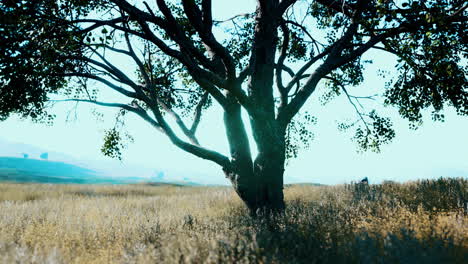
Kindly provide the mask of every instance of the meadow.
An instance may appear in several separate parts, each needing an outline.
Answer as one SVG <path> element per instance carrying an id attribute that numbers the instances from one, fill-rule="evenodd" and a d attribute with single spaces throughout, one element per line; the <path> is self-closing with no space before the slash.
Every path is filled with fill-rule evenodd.
<path id="1" fill-rule="evenodd" d="M 468 263 L 468 179 L 443 179 L 436 180 L 426 180 L 401 184 L 389 182 L 377 185 L 352 184 L 333 186 L 291 185 L 285 187 L 287 206 L 285 214 L 271 217 L 251 218 L 235 193 L 229 187 L 198 187 L 135 185 L 57 185 L 0 183 L 0 263 Z"/>

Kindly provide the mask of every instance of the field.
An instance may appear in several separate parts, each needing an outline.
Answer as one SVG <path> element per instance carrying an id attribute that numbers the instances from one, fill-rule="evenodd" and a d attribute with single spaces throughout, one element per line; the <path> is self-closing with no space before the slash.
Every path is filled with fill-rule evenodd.
<path id="1" fill-rule="evenodd" d="M 0 184 L 0 263 L 468 263 L 468 181 L 464 179 L 440 179 L 399 184 L 389 182 L 381 185 L 366 185 L 354 184 L 335 186 L 318 186 L 296 185 L 285 187 L 287 209 L 284 215 L 267 218 L 251 219 L 234 192 L 227 187 L 194 187 L 135 185 L 82 185 Z"/>

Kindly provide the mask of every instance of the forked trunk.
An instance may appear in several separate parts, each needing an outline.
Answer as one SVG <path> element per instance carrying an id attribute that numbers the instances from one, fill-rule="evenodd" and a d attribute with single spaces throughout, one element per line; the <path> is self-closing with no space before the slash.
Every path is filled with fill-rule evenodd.
<path id="1" fill-rule="evenodd" d="M 284 153 L 273 153 L 269 155 L 259 155 L 255 161 L 253 171 L 250 173 L 237 173 L 233 171 L 225 171 L 226 175 L 231 181 L 235 190 L 246 205 L 253 216 L 261 214 L 279 213 L 283 211 L 285 207 L 283 191 L 284 158 Z"/>
<path id="2" fill-rule="evenodd" d="M 255 20 L 256 22 L 252 48 L 252 54 L 249 62 L 250 76 L 247 88 L 250 105 L 247 110 L 250 118 L 253 137 L 257 146 L 258 156 L 252 163 L 248 140 L 241 119 L 240 112 L 237 108 L 229 109 L 225 116 L 227 133 L 230 146 L 232 168 L 225 169 L 226 176 L 230 179 L 236 191 L 248 207 L 252 215 L 256 215 L 260 213 L 281 212 L 284 208 L 283 188 L 284 156 L 285 152 L 284 137 L 285 127 L 280 125 L 275 118 L 275 102 L 273 93 L 275 62 L 275 55 L 278 39 L 278 32 L 277 27 L 279 22 L 278 9 L 279 1 L 258 1 Z M 236 84 L 236 89 L 227 89 L 231 91 L 242 91 L 241 84 Z M 234 105 L 238 105 L 234 97 Z"/>
<path id="3" fill-rule="evenodd" d="M 223 168 L 225 175 L 231 182 L 235 190 L 249 209 L 252 215 L 256 215 L 261 212 L 268 213 L 273 211 L 278 212 L 284 210 L 283 185 L 283 180 L 285 156 L 285 152 L 284 127 L 279 127 L 274 119 L 274 115 L 259 111 L 255 116 L 251 116 L 251 121 L 253 134 L 257 147 L 259 153 L 253 162 L 248 139 L 242 120 L 240 104 L 233 102 L 224 114 L 227 138 L 229 143 L 231 158 L 230 165 Z M 228 94 L 228 98 L 232 98 Z"/>
<path id="4" fill-rule="evenodd" d="M 241 175 L 224 171 L 231 181 L 235 190 L 246 205 L 252 215 L 257 215 L 261 213 L 282 212 L 285 207 L 283 191 L 283 171 L 277 170 L 273 164 L 269 164 L 270 167 L 262 168 L 257 170 L 256 174 L 245 175 Z"/>
<path id="5" fill-rule="evenodd" d="M 270 160 L 256 161 L 254 171 L 258 178 L 257 193 L 256 207 L 253 208 L 258 215 L 258 209 L 266 213 L 275 212 L 275 213 L 283 211 L 285 207 L 283 191 L 283 184 L 284 164 L 276 159 L 272 159 Z"/>

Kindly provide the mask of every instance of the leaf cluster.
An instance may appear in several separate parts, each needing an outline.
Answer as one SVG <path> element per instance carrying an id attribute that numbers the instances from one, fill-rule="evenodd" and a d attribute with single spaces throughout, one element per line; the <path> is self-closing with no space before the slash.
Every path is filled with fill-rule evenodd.
<path id="1" fill-rule="evenodd" d="M 288 126 L 286 133 L 286 138 L 285 142 L 286 148 L 286 154 L 285 152 L 286 160 L 288 161 L 297 157 L 300 150 L 309 149 L 311 142 L 314 138 L 314 134 L 311 130 L 311 127 L 317 123 L 317 118 L 306 111 L 305 113 L 296 117 Z"/>
<path id="2" fill-rule="evenodd" d="M 0 6 L 0 52 L 0 100 L 0 120 L 4 120 L 12 113 L 17 113 L 26 117 L 37 118 L 44 115 L 44 104 L 50 93 L 55 93 L 68 84 L 64 74 L 81 66 L 70 57 L 81 55 L 82 49 L 79 45 L 79 36 L 66 25 L 60 21 L 63 17 L 58 4 L 54 1 L 1 1 Z"/>

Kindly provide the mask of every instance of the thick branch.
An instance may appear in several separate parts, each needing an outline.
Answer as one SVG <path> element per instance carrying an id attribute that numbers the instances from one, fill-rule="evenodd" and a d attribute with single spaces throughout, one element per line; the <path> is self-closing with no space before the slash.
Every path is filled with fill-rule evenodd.
<path id="1" fill-rule="evenodd" d="M 101 54 L 95 49 L 91 47 L 89 47 L 107 66 L 109 68 L 105 69 L 110 73 L 117 77 L 122 83 L 124 83 L 128 85 L 138 92 L 140 90 L 137 84 L 132 81 L 126 74 L 113 64 L 110 62 Z M 94 64 L 97 63 L 91 59 L 88 60 Z"/>
<path id="2" fill-rule="evenodd" d="M 203 21 L 205 28 L 209 28 L 211 29 L 213 25 L 212 12 L 212 1 L 210 0 L 202 0 L 202 13 Z"/>
<path id="3" fill-rule="evenodd" d="M 123 10 L 128 13 L 133 20 L 137 21 L 144 31 L 145 35 L 148 35 L 148 39 L 154 43 L 165 53 L 180 60 L 180 56 L 179 52 L 173 52 L 176 50 L 169 49 L 165 43 L 152 32 L 148 25 L 149 22 L 157 25 L 160 29 L 164 30 L 171 40 L 178 44 L 183 52 L 189 54 L 189 57 L 196 58 L 201 65 L 212 72 L 217 72 L 217 70 L 208 59 L 204 56 L 202 52 L 193 45 L 192 41 L 187 38 L 174 17 L 164 1 L 165 0 L 157 0 L 158 7 L 166 18 L 166 20 L 143 11 L 130 4 L 124 0 L 111 0 Z M 180 61 L 184 64 L 187 62 Z"/>
<path id="4" fill-rule="evenodd" d="M 207 102 L 209 97 L 209 93 L 207 92 L 205 92 L 202 97 L 200 101 L 197 105 L 195 111 L 194 120 L 192 125 L 190 129 L 190 131 L 194 136 L 201 120 L 201 116 L 203 107 Z"/>
<path id="5" fill-rule="evenodd" d="M 105 25 L 114 27 L 115 26 L 119 28 L 120 29 L 124 29 L 116 24 L 126 21 L 128 17 L 123 16 L 121 17 L 120 17 L 108 20 L 92 19 L 79 19 L 68 21 L 64 20 L 63 22 L 66 23 L 73 24 L 90 23 L 94 24 L 90 26 L 81 30 L 81 32 L 86 33 Z"/>
<path id="6" fill-rule="evenodd" d="M 173 117 L 176 122 L 176 123 L 182 131 L 187 137 L 191 142 L 191 143 L 195 145 L 199 145 L 199 143 L 197 139 L 190 129 L 187 128 L 187 127 L 180 116 L 177 113 L 161 100 L 158 99 L 158 104 L 162 106 L 163 109 Z"/>
<path id="7" fill-rule="evenodd" d="M 287 56 L 287 52 L 289 47 L 290 38 L 290 34 L 289 29 L 283 21 L 280 25 L 283 32 L 283 41 L 281 49 L 281 53 L 277 63 L 276 66 L 276 82 L 279 92 L 281 96 L 281 105 L 286 105 L 287 103 L 287 96 L 288 92 L 284 86 L 283 83 L 282 74 L 283 70 L 284 62 Z"/>
<path id="8" fill-rule="evenodd" d="M 397 28 L 390 29 L 378 35 L 373 36 L 364 44 L 345 55 L 341 55 L 341 54 L 348 44 L 349 40 L 351 40 L 357 29 L 358 25 L 357 23 L 353 23 L 341 39 L 337 41 L 326 61 L 311 76 L 305 85 L 300 90 L 296 96 L 287 107 L 281 117 L 283 122 L 288 122 L 299 110 L 311 94 L 312 94 L 321 78 L 328 74 L 329 72 L 342 66 L 356 59 L 368 50 L 386 39 L 400 34 L 406 32 L 418 31 L 419 27 L 425 24 L 429 24 L 425 21 L 420 21 L 410 24 L 406 23 Z M 448 20 L 454 20 L 457 18 L 454 17 Z"/>
<path id="9" fill-rule="evenodd" d="M 235 67 L 234 60 L 226 48 L 219 43 L 215 38 L 212 32 L 212 28 L 205 25 L 212 25 L 212 22 L 202 20 L 203 18 L 207 18 L 211 17 L 211 14 L 203 14 L 196 4 L 194 0 L 182 0 L 185 12 L 188 18 L 198 33 L 205 45 L 209 47 L 209 52 L 213 52 L 215 56 L 219 56 L 223 62 L 224 66 L 225 66 L 227 75 L 231 80 L 235 79 Z M 205 1 L 204 7 L 208 9 L 208 11 L 212 9 L 208 6 L 210 1 Z"/>
<path id="10" fill-rule="evenodd" d="M 100 82 L 104 84 L 114 90 L 128 97 L 136 99 L 142 99 L 137 93 L 129 91 L 112 83 L 109 81 L 101 77 L 88 73 L 71 72 L 71 73 L 62 74 L 61 76 L 70 77 L 82 77 L 95 80 Z"/>
<path id="11" fill-rule="evenodd" d="M 186 66 L 189 72 L 198 84 L 212 95 L 214 99 L 224 107 L 226 106 L 226 100 L 217 87 L 226 88 L 226 83 L 219 76 L 199 67 L 198 62 L 193 60 L 194 57 L 198 59 L 201 64 L 206 68 L 216 72 L 217 70 L 214 66 L 204 55 L 200 53 L 186 37 L 179 27 L 175 19 L 172 15 L 170 10 L 163 0 L 157 0 L 158 6 L 169 21 L 163 21 L 159 18 L 153 16 L 136 8 L 125 1 L 121 0 L 113 0 L 117 5 L 130 14 L 130 16 L 138 22 L 143 32 L 144 37 L 156 45 L 164 53 L 176 59 Z M 148 24 L 148 21 L 153 22 L 159 26 L 182 48 L 184 52 L 177 51 L 171 48 L 162 40 L 153 33 Z"/>
<path id="12" fill-rule="evenodd" d="M 274 120 L 274 114 L 273 85 L 275 65 L 275 56 L 277 45 L 278 32 L 277 28 L 279 24 L 280 20 L 276 15 L 278 5 L 277 1 L 258 0 L 255 30 L 250 61 L 250 80 L 248 84 L 249 97 L 259 106 L 257 112 L 261 114 L 263 119 L 267 118 L 271 121 Z"/>
<path id="13" fill-rule="evenodd" d="M 194 79 L 202 88 L 210 93 L 213 97 L 221 106 L 225 107 L 227 103 L 224 95 L 220 92 L 216 86 L 221 87 L 225 87 L 224 81 L 220 79 L 215 75 L 207 71 L 200 68 L 191 60 L 189 56 L 178 51 L 172 49 L 167 46 L 162 40 L 155 36 L 146 23 L 142 22 L 140 25 L 144 31 L 151 41 L 155 44 L 166 54 L 179 60 L 182 64 L 186 66 L 189 72 Z"/>
<path id="14" fill-rule="evenodd" d="M 359 25 L 357 22 L 353 21 L 344 33 L 343 36 L 332 45 L 328 47 L 325 51 L 318 55 L 307 64 L 302 67 L 308 69 L 315 61 L 322 58 L 326 55 L 328 55 L 324 63 L 317 68 L 313 74 L 311 74 L 309 78 L 301 89 L 297 93 L 297 94 L 288 105 L 284 107 L 282 111 L 278 113 L 278 118 L 281 124 L 289 123 L 289 122 L 304 104 L 306 101 L 315 90 L 319 81 L 331 71 L 343 65 L 342 62 L 342 58 L 341 54 L 356 33 Z M 301 69 L 296 75 L 290 83 L 287 88 L 291 89 L 295 82 L 299 81 L 305 70 Z"/>
<path id="15" fill-rule="evenodd" d="M 214 73 L 218 74 L 220 69 L 216 68 L 210 60 L 197 48 L 193 45 L 193 41 L 188 38 L 175 18 L 172 13 L 170 9 L 167 5 L 164 0 L 156 0 L 158 6 L 160 10 L 166 18 L 167 22 L 163 28 L 168 36 L 180 46 L 181 50 L 189 54 L 193 57 L 197 59 L 204 67 Z"/>
<path id="16" fill-rule="evenodd" d="M 80 99 L 70 99 L 61 101 L 66 101 L 85 102 L 107 107 L 115 107 L 127 110 L 138 115 L 146 121 L 162 132 L 166 134 L 173 143 L 178 147 L 184 150 L 201 158 L 209 160 L 214 162 L 218 164 L 224 168 L 231 168 L 229 159 L 223 155 L 219 153 L 199 146 L 193 145 L 183 141 L 179 138 L 176 135 L 170 128 L 159 113 L 156 119 L 164 122 L 160 123 L 151 118 L 144 110 L 139 107 L 136 107 L 124 104 L 114 103 L 106 103 L 97 101 Z"/>
<path id="17" fill-rule="evenodd" d="M 65 100 L 56 100 L 59 102 L 84 102 L 106 107 L 119 108 L 123 109 L 136 114 L 146 121 L 161 132 L 164 132 L 159 124 L 147 114 L 145 110 L 144 110 L 140 107 L 129 105 L 117 103 L 109 103 L 92 100 L 80 99 L 67 99 Z"/>
<path id="18" fill-rule="evenodd" d="M 211 7 L 211 1 L 207 0 L 203 1 L 202 12 L 193 0 L 183 0 L 184 10 L 190 21 L 199 34 L 208 51 L 211 55 L 212 59 L 220 58 L 225 68 L 225 72 L 228 78 L 225 86 L 218 86 L 230 91 L 243 106 L 248 110 L 252 108 L 250 100 L 241 88 L 236 78 L 236 73 L 234 60 L 227 49 L 216 40 L 212 32 Z"/>
<path id="19" fill-rule="evenodd" d="M 278 10 L 278 15 L 281 16 L 285 13 L 288 8 L 297 2 L 297 0 L 282 0 L 279 5 Z"/>
<path id="20" fill-rule="evenodd" d="M 328 55 L 331 50 L 331 48 L 327 48 L 325 51 L 318 55 L 313 58 L 303 65 L 297 72 L 292 79 L 285 88 L 288 93 L 292 88 L 292 87 L 298 83 L 303 77 L 304 74 L 314 63 Z"/>
<path id="21" fill-rule="evenodd" d="M 183 150 L 201 158 L 209 160 L 214 162 L 218 164 L 224 168 L 230 168 L 231 164 L 227 157 L 215 151 L 204 148 L 203 147 L 188 143 L 182 140 L 177 136 L 169 125 L 165 120 L 157 106 L 151 105 L 150 107 L 156 119 L 161 126 L 172 143 Z"/>

